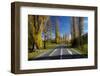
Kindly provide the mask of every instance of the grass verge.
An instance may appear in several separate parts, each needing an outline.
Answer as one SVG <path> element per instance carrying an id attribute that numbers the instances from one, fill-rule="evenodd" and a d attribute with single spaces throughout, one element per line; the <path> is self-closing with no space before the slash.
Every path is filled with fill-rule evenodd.
<path id="1" fill-rule="evenodd" d="M 82 54 L 88 54 L 88 46 L 89 45 L 85 44 L 82 46 L 77 48 L 73 48 L 78 51 Z"/>

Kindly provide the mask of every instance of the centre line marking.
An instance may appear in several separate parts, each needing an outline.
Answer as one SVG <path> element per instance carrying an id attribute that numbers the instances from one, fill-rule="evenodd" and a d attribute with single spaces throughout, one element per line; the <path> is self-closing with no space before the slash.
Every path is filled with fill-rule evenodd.
<path id="1" fill-rule="evenodd" d="M 62 58 L 62 56 L 63 52 L 61 47 L 60 58 L 61 60 Z"/>

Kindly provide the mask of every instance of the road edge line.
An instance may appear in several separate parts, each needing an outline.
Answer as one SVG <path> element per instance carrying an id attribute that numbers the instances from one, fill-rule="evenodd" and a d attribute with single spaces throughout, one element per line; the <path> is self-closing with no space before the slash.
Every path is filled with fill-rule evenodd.
<path id="1" fill-rule="evenodd" d="M 58 50 L 56 48 L 53 52 L 52 51 L 50 55 L 49 53 L 49 56 L 53 56 L 51 55 L 56 51 Z"/>
<path id="2" fill-rule="evenodd" d="M 66 50 L 70 53 L 69 54 L 73 55 L 73 53 L 68 49 Z"/>
<path id="3" fill-rule="evenodd" d="M 72 48 L 70 49 L 79 54 L 81 54 L 81 53 Z"/>

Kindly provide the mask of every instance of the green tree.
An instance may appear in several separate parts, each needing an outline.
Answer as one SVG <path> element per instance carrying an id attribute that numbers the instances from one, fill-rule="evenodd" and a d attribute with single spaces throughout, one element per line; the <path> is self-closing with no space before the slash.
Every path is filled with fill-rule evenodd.
<path id="1" fill-rule="evenodd" d="M 56 21 L 55 30 L 55 39 L 56 43 L 60 43 L 60 37 L 59 26 L 58 19 L 56 17 Z"/>
<path id="2" fill-rule="evenodd" d="M 79 46 L 80 45 L 80 41 L 79 36 L 80 36 L 79 31 L 80 33 L 79 28 L 79 24 L 78 17 L 72 17 L 72 25 L 71 30 L 72 28 L 71 32 L 72 36 L 72 46 Z"/>
<path id="3" fill-rule="evenodd" d="M 83 39 L 82 35 L 84 34 L 84 17 L 79 17 L 79 32 L 80 30 L 79 34 L 80 32 L 80 36 L 79 39 L 80 37 L 80 41 L 81 51 L 83 48 Z"/>

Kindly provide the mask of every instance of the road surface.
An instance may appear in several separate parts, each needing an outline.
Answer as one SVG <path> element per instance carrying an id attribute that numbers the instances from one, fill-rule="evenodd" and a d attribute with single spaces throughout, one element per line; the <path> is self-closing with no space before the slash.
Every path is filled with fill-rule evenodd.
<path id="1" fill-rule="evenodd" d="M 50 60 L 57 59 L 69 59 L 82 58 L 87 58 L 87 55 L 84 55 L 77 51 L 77 50 L 71 48 L 67 48 L 69 47 L 62 45 L 60 45 L 55 48 L 56 49 L 50 50 L 44 53 L 33 59 L 30 60 L 49 60 L 52 59 Z"/>

